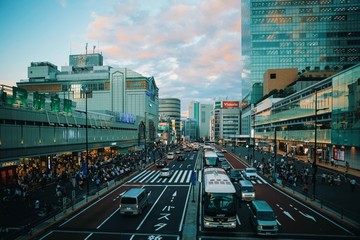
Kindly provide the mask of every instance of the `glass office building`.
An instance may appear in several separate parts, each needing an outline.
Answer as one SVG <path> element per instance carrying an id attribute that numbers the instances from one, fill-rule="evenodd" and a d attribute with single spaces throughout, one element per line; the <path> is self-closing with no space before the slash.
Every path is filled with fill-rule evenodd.
<path id="1" fill-rule="evenodd" d="M 305 69 L 316 70 L 329 69 L 340 70 L 345 69 L 360 62 L 360 5 L 359 0 L 247 0 L 245 6 L 250 6 L 251 58 L 251 77 L 252 82 L 262 81 L 264 72 L 269 69 L 289 68 L 294 67 L 301 71 Z"/>
<path id="2" fill-rule="evenodd" d="M 271 146 L 274 142 L 275 134 L 274 130 L 277 129 L 276 144 L 279 150 L 298 155 L 307 155 L 311 162 L 314 158 L 314 147 L 316 144 L 317 152 L 317 159 L 328 161 L 332 158 L 338 161 L 338 165 L 345 165 L 346 160 L 353 169 L 360 169 L 360 78 L 360 63 L 335 75 L 284 98 L 271 104 L 267 104 L 267 99 L 256 105 L 255 128 L 255 136 L 257 144 L 264 142 Z M 315 131 L 315 124 L 317 127 Z"/>

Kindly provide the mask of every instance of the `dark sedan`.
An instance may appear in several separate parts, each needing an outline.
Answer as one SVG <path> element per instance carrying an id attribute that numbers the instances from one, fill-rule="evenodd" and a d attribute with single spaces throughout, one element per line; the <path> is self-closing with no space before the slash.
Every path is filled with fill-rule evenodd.
<path id="1" fill-rule="evenodd" d="M 156 162 L 156 166 L 159 167 L 166 167 L 167 166 L 167 162 L 164 160 L 159 160 Z"/>
<path id="2" fill-rule="evenodd" d="M 240 182 L 238 181 L 243 180 L 242 173 L 241 175 L 241 170 L 237 169 L 230 169 L 229 176 L 231 181 L 234 182 Z"/>

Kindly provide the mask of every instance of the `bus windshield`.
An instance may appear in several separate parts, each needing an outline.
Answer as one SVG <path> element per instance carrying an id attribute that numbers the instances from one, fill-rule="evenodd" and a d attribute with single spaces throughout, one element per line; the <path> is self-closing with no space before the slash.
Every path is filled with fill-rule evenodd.
<path id="1" fill-rule="evenodd" d="M 205 166 L 217 166 L 217 157 L 205 157 Z"/>
<path id="2" fill-rule="evenodd" d="M 209 212 L 220 213 L 227 213 L 231 212 L 235 210 L 234 197 L 232 193 L 210 193 L 206 196 L 204 208 Z"/>

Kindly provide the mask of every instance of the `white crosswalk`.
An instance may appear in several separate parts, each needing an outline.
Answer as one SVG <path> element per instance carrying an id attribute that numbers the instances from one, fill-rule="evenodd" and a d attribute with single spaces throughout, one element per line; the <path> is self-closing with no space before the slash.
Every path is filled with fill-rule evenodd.
<path id="1" fill-rule="evenodd" d="M 191 180 L 192 170 L 183 170 L 179 169 L 181 170 L 174 170 L 172 176 L 168 178 L 164 178 L 160 177 L 160 170 L 145 170 L 140 173 L 129 180 L 129 182 L 136 183 L 161 183 L 176 184 L 180 183 L 181 184 L 190 184 Z M 261 179 L 258 179 L 250 181 L 254 184 L 262 184 L 267 183 Z M 201 182 L 202 177 L 202 173 L 201 170 L 197 172 L 197 180 Z"/>

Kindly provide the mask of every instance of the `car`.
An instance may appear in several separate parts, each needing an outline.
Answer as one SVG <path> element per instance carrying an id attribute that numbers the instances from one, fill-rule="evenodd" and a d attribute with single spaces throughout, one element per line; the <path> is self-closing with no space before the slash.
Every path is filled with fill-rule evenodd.
<path id="1" fill-rule="evenodd" d="M 217 157 L 218 155 L 218 160 L 221 162 L 226 160 L 226 159 L 223 153 L 218 151 L 216 151 Z"/>
<path id="2" fill-rule="evenodd" d="M 250 181 L 246 180 L 241 180 L 238 182 L 239 190 L 241 195 L 240 199 L 242 200 L 240 201 L 251 201 L 255 199 L 255 190 L 253 185 Z"/>
<path id="3" fill-rule="evenodd" d="M 245 168 L 242 172 L 243 175 L 246 180 L 257 180 L 257 172 L 256 168 Z"/>
<path id="4" fill-rule="evenodd" d="M 276 235 L 278 232 L 279 228 L 277 220 L 277 217 L 274 212 L 270 205 L 265 201 L 263 200 L 253 200 L 250 205 L 250 210 L 251 214 L 250 219 L 252 224 L 255 228 L 258 235 Z"/>
<path id="5" fill-rule="evenodd" d="M 241 173 L 241 170 L 237 169 L 230 169 L 229 173 L 229 177 L 232 182 L 240 182 L 238 181 L 243 180 L 243 177 Z"/>
<path id="6" fill-rule="evenodd" d="M 173 160 L 175 156 L 174 152 L 169 152 L 167 155 L 167 159 L 169 160 Z"/>
<path id="7" fill-rule="evenodd" d="M 221 149 L 222 154 L 223 153 L 227 153 L 227 150 L 225 149 Z"/>
<path id="8" fill-rule="evenodd" d="M 179 149 L 175 151 L 175 154 L 181 154 L 181 149 L 180 151 Z"/>
<path id="9" fill-rule="evenodd" d="M 166 167 L 167 166 L 167 162 L 164 160 L 159 160 L 156 162 L 156 166 L 159 167 Z"/>
<path id="10" fill-rule="evenodd" d="M 188 147 L 184 150 L 187 152 L 191 152 L 192 150 L 192 148 Z"/>
<path id="11" fill-rule="evenodd" d="M 220 164 L 221 168 L 222 168 L 226 171 L 230 170 L 231 168 L 230 164 L 226 161 L 222 161 Z"/>
<path id="12" fill-rule="evenodd" d="M 179 161 L 184 161 L 185 159 L 184 155 L 182 154 L 178 154 L 176 160 Z"/>
<path id="13" fill-rule="evenodd" d="M 160 177 L 167 177 L 167 178 L 172 176 L 173 172 L 173 171 L 166 167 L 165 167 L 161 169 L 160 172 Z"/>

